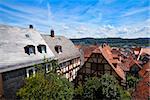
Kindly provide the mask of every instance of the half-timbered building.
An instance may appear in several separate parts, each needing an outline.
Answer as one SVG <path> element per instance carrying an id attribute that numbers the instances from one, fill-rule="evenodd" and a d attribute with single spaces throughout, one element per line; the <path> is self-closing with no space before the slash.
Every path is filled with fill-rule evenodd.
<path id="1" fill-rule="evenodd" d="M 124 84 L 125 80 L 125 75 L 124 71 L 120 68 L 119 63 L 119 58 L 115 55 L 112 54 L 111 49 L 108 45 L 104 44 L 103 46 L 95 46 L 95 49 L 91 51 L 90 55 L 87 56 L 89 57 L 84 59 L 86 59 L 83 66 L 82 67 L 78 72 L 77 75 L 75 82 L 77 84 L 81 83 L 82 84 L 83 84 L 85 79 L 90 76 L 91 78 L 91 76 L 102 77 L 100 76 L 105 74 L 105 73 L 115 76 L 118 81 L 119 81 L 121 85 L 126 85 Z M 86 52 L 86 51 L 87 50 L 83 51 Z"/>
<path id="2" fill-rule="evenodd" d="M 54 34 L 54 30 L 51 30 L 51 34 L 49 35 L 42 35 L 43 39 L 45 40 L 49 47 L 51 49 L 55 56 L 58 60 L 59 65 L 59 69 L 57 71 L 60 75 L 65 76 L 69 81 L 73 81 L 71 80 L 75 79 L 76 75 L 77 75 L 77 71 L 79 70 L 81 62 L 81 53 L 79 51 L 74 45 L 71 41 L 71 40 L 68 39 L 63 36 L 57 36 Z"/>

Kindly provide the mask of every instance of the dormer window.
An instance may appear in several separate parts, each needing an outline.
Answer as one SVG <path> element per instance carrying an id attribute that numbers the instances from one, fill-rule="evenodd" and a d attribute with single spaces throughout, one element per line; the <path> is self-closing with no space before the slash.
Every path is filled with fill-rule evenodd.
<path id="1" fill-rule="evenodd" d="M 25 53 L 29 54 L 27 55 L 35 54 L 35 46 L 31 45 L 28 45 L 24 47 Z"/>
<path id="2" fill-rule="evenodd" d="M 40 53 L 46 53 L 46 45 L 38 45 L 37 48 Z"/>
<path id="3" fill-rule="evenodd" d="M 58 45 L 55 46 L 55 51 L 59 54 L 63 53 L 62 52 L 62 46 Z"/>

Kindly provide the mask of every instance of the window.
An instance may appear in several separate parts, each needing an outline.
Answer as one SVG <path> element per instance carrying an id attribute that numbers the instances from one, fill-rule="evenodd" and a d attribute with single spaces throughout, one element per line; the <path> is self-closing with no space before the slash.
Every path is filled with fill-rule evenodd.
<path id="1" fill-rule="evenodd" d="M 34 53 L 34 49 L 33 48 L 29 48 L 29 54 L 30 54 Z"/>
<path id="2" fill-rule="evenodd" d="M 49 73 L 52 69 L 52 63 L 48 64 L 46 64 L 46 73 Z"/>
<path id="3" fill-rule="evenodd" d="M 28 77 L 35 76 L 35 68 L 33 67 L 26 69 L 26 76 Z"/>
<path id="4" fill-rule="evenodd" d="M 24 47 L 25 53 L 29 54 L 27 55 L 35 54 L 35 46 L 31 45 L 28 45 Z"/>
<path id="5" fill-rule="evenodd" d="M 62 46 L 58 45 L 55 46 L 55 51 L 59 54 L 63 53 L 62 52 Z"/>
<path id="6" fill-rule="evenodd" d="M 38 45 L 37 48 L 40 53 L 46 53 L 46 45 Z"/>

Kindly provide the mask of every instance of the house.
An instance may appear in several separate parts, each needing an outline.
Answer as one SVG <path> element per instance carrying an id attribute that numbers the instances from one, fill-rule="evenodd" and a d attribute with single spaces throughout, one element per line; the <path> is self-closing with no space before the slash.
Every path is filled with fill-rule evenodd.
<path id="1" fill-rule="evenodd" d="M 42 35 L 43 39 L 45 40 L 49 47 L 51 49 L 55 56 L 58 60 L 59 66 L 58 73 L 61 75 L 65 76 L 69 81 L 73 81 L 73 79 L 75 79 L 77 71 L 79 70 L 81 62 L 81 53 L 79 51 L 72 42 L 72 41 L 68 39 L 63 36 L 56 36 L 53 29 L 52 31 L 51 29 L 50 35 Z"/>
<path id="2" fill-rule="evenodd" d="M 120 68 L 119 64 L 120 60 L 119 62 L 119 57 L 117 55 L 113 54 L 112 55 L 111 48 L 106 44 L 105 44 L 101 46 L 96 46 L 90 47 L 86 52 L 86 49 L 84 54 L 86 54 L 85 56 L 85 60 L 84 64 L 78 72 L 75 83 L 78 84 L 80 83 L 83 84 L 86 78 L 86 77 L 93 76 L 100 77 L 106 73 L 114 76 L 118 80 L 121 85 L 125 85 L 124 83 L 126 79 L 125 80 L 125 75 L 124 71 Z"/>
<path id="3" fill-rule="evenodd" d="M 147 63 L 143 65 L 142 69 L 138 72 L 141 78 L 142 77 L 143 78 L 146 73 L 147 75 L 147 72 L 150 72 L 150 61 L 148 62 Z"/>
<path id="4" fill-rule="evenodd" d="M 140 60 L 141 57 L 147 54 L 149 57 L 150 55 L 150 48 L 141 48 L 141 49 L 137 58 L 137 60 Z"/>
<path id="5" fill-rule="evenodd" d="M 141 77 L 141 78 L 137 85 L 136 86 L 135 90 L 132 95 L 133 98 L 131 99 L 136 100 L 149 100 L 150 98 L 150 62 L 148 62 L 148 64 L 147 62 L 139 72 L 139 74 Z"/>
<path id="6" fill-rule="evenodd" d="M 134 48 L 132 49 L 133 53 L 136 57 L 137 60 L 141 60 L 145 62 L 143 62 L 144 64 L 148 62 L 150 58 L 150 48 L 148 47 L 146 48 Z"/>
<path id="7" fill-rule="evenodd" d="M 35 74 L 37 70 L 33 65 L 38 64 L 43 64 L 47 72 L 50 70 L 51 64 L 45 64 L 43 60 L 45 58 L 46 58 L 50 61 L 51 60 L 55 57 L 53 53 L 48 46 L 44 40 L 40 35 L 41 33 L 35 30 L 31 24 L 29 27 L 30 28 L 22 28 L 4 25 L 0 25 L 0 94 L 1 98 L 2 96 L 6 99 L 12 99 L 16 98 L 16 91 L 23 85 L 23 81 L 25 77 L 30 77 L 31 75 L 35 75 Z"/>
<path id="8" fill-rule="evenodd" d="M 124 60 L 121 64 L 121 67 L 125 72 L 134 76 L 139 77 L 138 71 L 139 72 L 142 68 L 142 67 L 139 63 L 139 61 L 138 61 L 131 56 L 133 55 L 131 55 L 125 59 Z"/>

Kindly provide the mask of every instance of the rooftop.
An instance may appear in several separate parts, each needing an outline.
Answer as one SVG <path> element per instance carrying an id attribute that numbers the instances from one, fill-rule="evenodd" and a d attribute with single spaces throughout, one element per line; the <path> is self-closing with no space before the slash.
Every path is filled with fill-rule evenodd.
<path id="1" fill-rule="evenodd" d="M 44 57 L 49 59 L 54 58 L 54 55 L 47 45 L 44 40 L 41 36 L 42 33 L 37 31 L 34 29 L 26 28 L 28 29 L 16 27 L 4 25 L 0 25 L 0 72 L 3 72 L 13 70 L 20 68 L 26 67 L 31 65 L 36 64 L 43 62 Z M 36 54 L 30 55 L 29 55 L 26 53 L 25 52 L 24 47 L 28 45 L 33 45 L 35 46 Z M 37 46 L 39 45 L 42 44 L 46 45 L 47 51 L 47 53 L 44 53 L 44 54 L 37 51 Z"/>

